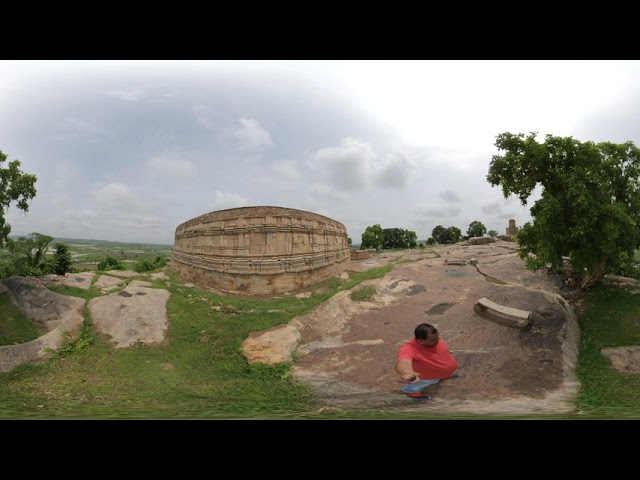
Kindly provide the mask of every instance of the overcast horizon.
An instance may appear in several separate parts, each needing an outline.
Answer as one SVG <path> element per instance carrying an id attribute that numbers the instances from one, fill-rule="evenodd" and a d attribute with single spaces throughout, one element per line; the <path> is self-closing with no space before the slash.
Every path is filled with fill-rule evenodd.
<path id="1" fill-rule="evenodd" d="M 370 61 L 348 60 L 174 61 L 0 60 L 0 149 L 10 160 L 20 160 L 23 172 L 37 175 L 37 194 L 25 215 L 12 204 L 4 214 L 15 237 L 37 232 L 54 237 L 172 245 L 177 226 L 199 215 L 230 208 L 265 205 L 298 209 L 320 214 L 344 224 L 353 243 L 360 244 L 363 231 L 370 225 L 411 230 L 424 241 L 437 225 L 458 227 L 464 233 L 474 219 L 503 235 L 511 218 L 519 227 L 530 220 L 529 209 L 537 195 L 524 208 L 515 196 L 504 200 L 500 188 L 490 186 L 486 180 L 498 133 L 537 133 L 539 142 L 548 134 L 596 142 L 639 143 L 640 61 L 538 60 L 467 61 L 457 60 Z"/>

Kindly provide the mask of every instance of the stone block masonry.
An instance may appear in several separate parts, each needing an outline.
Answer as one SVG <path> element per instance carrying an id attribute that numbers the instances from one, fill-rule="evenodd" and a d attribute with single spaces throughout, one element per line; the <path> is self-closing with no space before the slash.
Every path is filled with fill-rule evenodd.
<path id="1" fill-rule="evenodd" d="M 277 294 L 299 290 L 338 275 L 349 267 L 351 255 L 346 228 L 343 224 L 327 217 L 306 211 L 274 206 L 254 206 L 209 212 L 177 226 L 170 268 L 179 273 L 183 280 L 227 292 L 258 295 Z"/>

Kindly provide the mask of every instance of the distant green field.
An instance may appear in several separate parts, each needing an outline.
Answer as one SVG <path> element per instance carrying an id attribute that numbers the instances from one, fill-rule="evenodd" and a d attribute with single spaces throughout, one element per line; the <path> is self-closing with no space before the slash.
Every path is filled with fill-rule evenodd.
<path id="1" fill-rule="evenodd" d="M 56 243 L 64 243 L 68 245 L 72 256 L 73 264 L 73 268 L 79 271 L 85 271 L 96 270 L 96 265 L 108 256 L 112 257 L 124 263 L 134 263 L 140 260 L 145 259 L 152 261 L 158 256 L 170 257 L 172 252 L 173 245 L 133 243 L 112 242 L 99 240 L 73 239 L 64 238 L 55 238 L 51 243 L 52 246 Z"/>

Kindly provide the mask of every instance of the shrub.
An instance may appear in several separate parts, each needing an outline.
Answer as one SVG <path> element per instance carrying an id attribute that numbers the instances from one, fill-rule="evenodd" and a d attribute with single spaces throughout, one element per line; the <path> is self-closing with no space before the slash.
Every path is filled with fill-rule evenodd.
<path id="1" fill-rule="evenodd" d="M 355 301 L 366 301 L 371 299 L 375 295 L 376 291 L 374 287 L 366 286 L 356 290 L 351 293 L 351 299 Z"/>
<path id="2" fill-rule="evenodd" d="M 71 270 L 71 266 L 72 262 L 71 255 L 68 245 L 61 243 L 55 243 L 55 251 L 52 258 L 50 262 L 50 268 L 52 272 L 58 275 L 64 275 Z"/>
<path id="3" fill-rule="evenodd" d="M 101 271 L 116 270 L 123 270 L 126 268 L 120 262 L 111 256 L 107 256 L 103 261 L 98 263 L 97 270 Z"/>
<path id="4" fill-rule="evenodd" d="M 133 270 L 139 273 L 142 273 L 158 269 L 164 267 L 168 261 L 166 257 L 156 256 L 155 260 L 152 262 L 146 259 L 141 259 L 134 265 Z"/>

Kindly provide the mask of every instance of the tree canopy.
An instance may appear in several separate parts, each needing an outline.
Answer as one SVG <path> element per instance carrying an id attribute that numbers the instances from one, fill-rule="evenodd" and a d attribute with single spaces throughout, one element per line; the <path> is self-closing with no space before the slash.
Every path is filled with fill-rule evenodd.
<path id="1" fill-rule="evenodd" d="M 36 184 L 36 176 L 22 172 L 19 168 L 21 164 L 19 160 L 14 160 L 8 163 L 6 167 L 2 167 L 9 157 L 0 150 L 0 248 L 3 247 L 11 231 L 11 225 L 5 221 L 5 212 L 14 201 L 18 209 L 27 212 L 29 206 L 28 202 L 36 195 L 35 182 Z"/>
<path id="2" fill-rule="evenodd" d="M 629 262 L 640 243 L 640 151 L 631 141 L 622 144 L 581 142 L 572 138 L 546 135 L 544 143 L 537 142 L 535 131 L 528 135 L 507 133 L 497 135 L 495 145 L 504 155 L 493 155 L 487 177 L 488 183 L 501 187 L 505 198 L 515 194 L 524 206 L 536 187 L 541 186 L 541 196 L 530 209 L 532 220 L 521 227 L 515 238 L 520 247 L 519 256 L 525 260 L 528 268 L 535 270 L 547 265 L 555 269 L 562 268 L 564 259 L 568 259 L 581 288 L 591 287 L 608 268 L 614 268 Z"/>
<path id="3" fill-rule="evenodd" d="M 415 232 L 399 228 L 383 228 L 378 224 L 372 226 L 368 226 L 362 236 L 361 249 L 373 248 L 380 249 L 403 248 L 414 248 L 417 244 L 417 235 Z"/>
<path id="4" fill-rule="evenodd" d="M 375 225 L 367 227 L 361 237 L 361 249 L 373 248 L 377 249 L 381 249 L 384 241 L 383 229 L 379 224 L 375 224 Z"/>
<path id="5" fill-rule="evenodd" d="M 441 225 L 437 225 L 432 231 L 432 237 L 435 243 L 442 244 L 451 244 L 456 243 L 460 241 L 462 237 L 462 233 L 460 229 L 454 226 L 446 228 Z"/>
<path id="6" fill-rule="evenodd" d="M 482 237 L 487 231 L 485 225 L 479 221 L 475 220 L 470 223 L 466 233 L 468 237 Z"/>
<path id="7" fill-rule="evenodd" d="M 383 231 L 383 249 L 400 248 L 414 248 L 417 244 L 417 234 L 413 231 L 406 230 L 401 228 L 385 228 Z"/>

